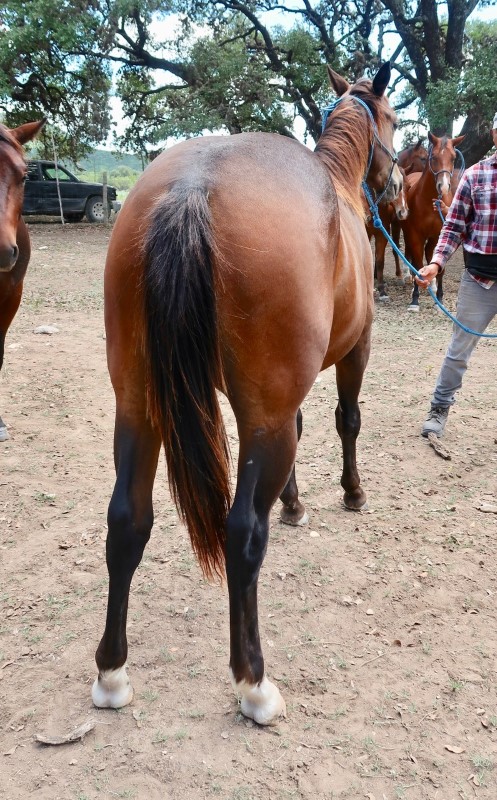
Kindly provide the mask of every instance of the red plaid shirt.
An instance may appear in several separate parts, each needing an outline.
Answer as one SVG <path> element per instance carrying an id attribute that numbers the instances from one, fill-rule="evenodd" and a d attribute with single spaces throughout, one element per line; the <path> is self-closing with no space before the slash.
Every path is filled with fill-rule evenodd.
<path id="1" fill-rule="evenodd" d="M 485 254 L 497 254 L 497 151 L 489 158 L 481 161 L 466 170 L 458 186 L 443 226 L 432 260 L 442 268 L 462 242 L 466 251 Z"/>

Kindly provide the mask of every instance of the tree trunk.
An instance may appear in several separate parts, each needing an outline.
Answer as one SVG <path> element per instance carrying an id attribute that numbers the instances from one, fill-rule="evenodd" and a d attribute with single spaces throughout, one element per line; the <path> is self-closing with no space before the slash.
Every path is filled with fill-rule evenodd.
<path id="1" fill-rule="evenodd" d="M 489 121 L 481 116 L 477 110 L 473 110 L 466 119 L 463 125 L 459 135 L 465 135 L 465 139 L 461 144 L 459 148 L 464 156 L 467 167 L 473 165 L 487 154 L 491 148 L 492 144 L 490 125 Z"/>

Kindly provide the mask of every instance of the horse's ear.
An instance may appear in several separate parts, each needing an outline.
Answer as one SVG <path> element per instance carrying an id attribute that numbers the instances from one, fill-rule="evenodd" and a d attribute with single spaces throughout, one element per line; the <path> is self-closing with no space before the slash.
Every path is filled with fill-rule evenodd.
<path id="1" fill-rule="evenodd" d="M 381 66 L 373 80 L 373 93 L 379 97 L 383 95 L 389 83 L 391 75 L 391 70 L 390 61 L 387 61 Z"/>
<path id="2" fill-rule="evenodd" d="M 435 145 L 435 143 L 439 140 L 430 132 L 432 131 L 428 131 L 428 139 L 430 143 L 430 144 Z"/>
<path id="3" fill-rule="evenodd" d="M 16 138 L 18 142 L 22 145 L 36 137 L 44 126 L 47 120 L 45 119 L 35 122 L 26 123 L 10 131 L 12 135 Z"/>
<path id="4" fill-rule="evenodd" d="M 350 84 L 341 76 L 328 66 L 327 68 L 328 72 L 329 79 L 331 86 L 339 98 L 350 89 Z"/>
<path id="5" fill-rule="evenodd" d="M 423 146 L 423 138 L 419 138 L 417 144 L 416 144 L 414 149 L 416 150 L 422 148 Z"/>
<path id="6" fill-rule="evenodd" d="M 456 147 L 464 140 L 465 136 L 466 135 L 463 135 L 452 139 L 452 144 L 455 148 Z"/>

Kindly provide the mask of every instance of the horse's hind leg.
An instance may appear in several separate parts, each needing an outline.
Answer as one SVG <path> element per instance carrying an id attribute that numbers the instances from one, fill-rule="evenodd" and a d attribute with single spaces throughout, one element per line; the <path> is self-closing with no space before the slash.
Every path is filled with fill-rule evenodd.
<path id="1" fill-rule="evenodd" d="M 308 521 L 308 515 L 303 505 L 298 498 L 298 489 L 296 481 L 295 468 L 294 464 L 291 475 L 280 497 L 283 506 L 280 511 L 280 517 L 281 521 L 287 524 L 297 526 L 305 525 Z M 300 408 L 297 413 L 297 433 L 298 441 L 300 441 L 303 426 L 302 421 L 302 413 Z"/>
<path id="2" fill-rule="evenodd" d="M 343 499 L 344 504 L 347 509 L 358 511 L 366 507 L 366 495 L 360 485 L 360 478 L 357 470 L 356 459 L 356 440 L 360 430 L 361 420 L 358 399 L 364 372 L 369 357 L 370 345 L 370 330 L 364 332 L 360 340 L 355 346 L 341 361 L 336 364 L 336 379 L 338 394 L 338 403 L 335 414 L 336 420 L 336 427 L 342 443 L 343 461 L 343 468 L 341 484 L 345 491 Z"/>
<path id="3" fill-rule="evenodd" d="M 152 491 L 160 446 L 160 439 L 143 412 L 138 415 L 130 412 L 128 403 L 125 412 L 120 410 L 120 404 L 118 400 L 114 441 L 114 451 L 116 471 L 116 481 L 108 512 L 108 533 L 106 547 L 106 554 L 109 577 L 108 603 L 105 630 L 96 653 L 96 661 L 99 673 L 92 690 L 92 698 L 95 706 L 118 708 L 132 701 L 133 692 L 126 674 L 127 644 L 126 627 L 129 591 L 133 574 L 140 561 L 153 524 Z"/>
<path id="4" fill-rule="evenodd" d="M 278 689 L 265 675 L 258 625 L 257 596 L 258 576 L 267 547 L 270 509 L 287 483 L 295 457 L 297 442 L 296 426 L 294 417 L 274 432 L 269 432 L 260 427 L 250 432 L 239 429 L 240 439 L 239 471 L 235 498 L 227 520 L 226 563 L 230 605 L 230 668 L 235 691 L 242 696 L 241 709 L 243 714 L 261 724 L 270 724 L 286 713 L 285 703 Z"/>

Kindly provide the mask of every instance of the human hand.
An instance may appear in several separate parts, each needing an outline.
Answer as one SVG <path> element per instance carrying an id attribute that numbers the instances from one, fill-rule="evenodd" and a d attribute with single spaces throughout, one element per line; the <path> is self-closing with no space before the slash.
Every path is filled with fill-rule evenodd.
<path id="1" fill-rule="evenodd" d="M 440 199 L 441 200 L 433 200 L 433 209 L 438 212 L 440 210 L 444 217 L 446 216 L 449 210 L 449 207 L 444 201 Z"/>
<path id="2" fill-rule="evenodd" d="M 430 284 L 432 280 L 436 277 L 439 271 L 439 265 L 433 262 L 419 269 L 419 277 L 415 276 L 416 283 L 423 288 L 427 288 Z"/>

